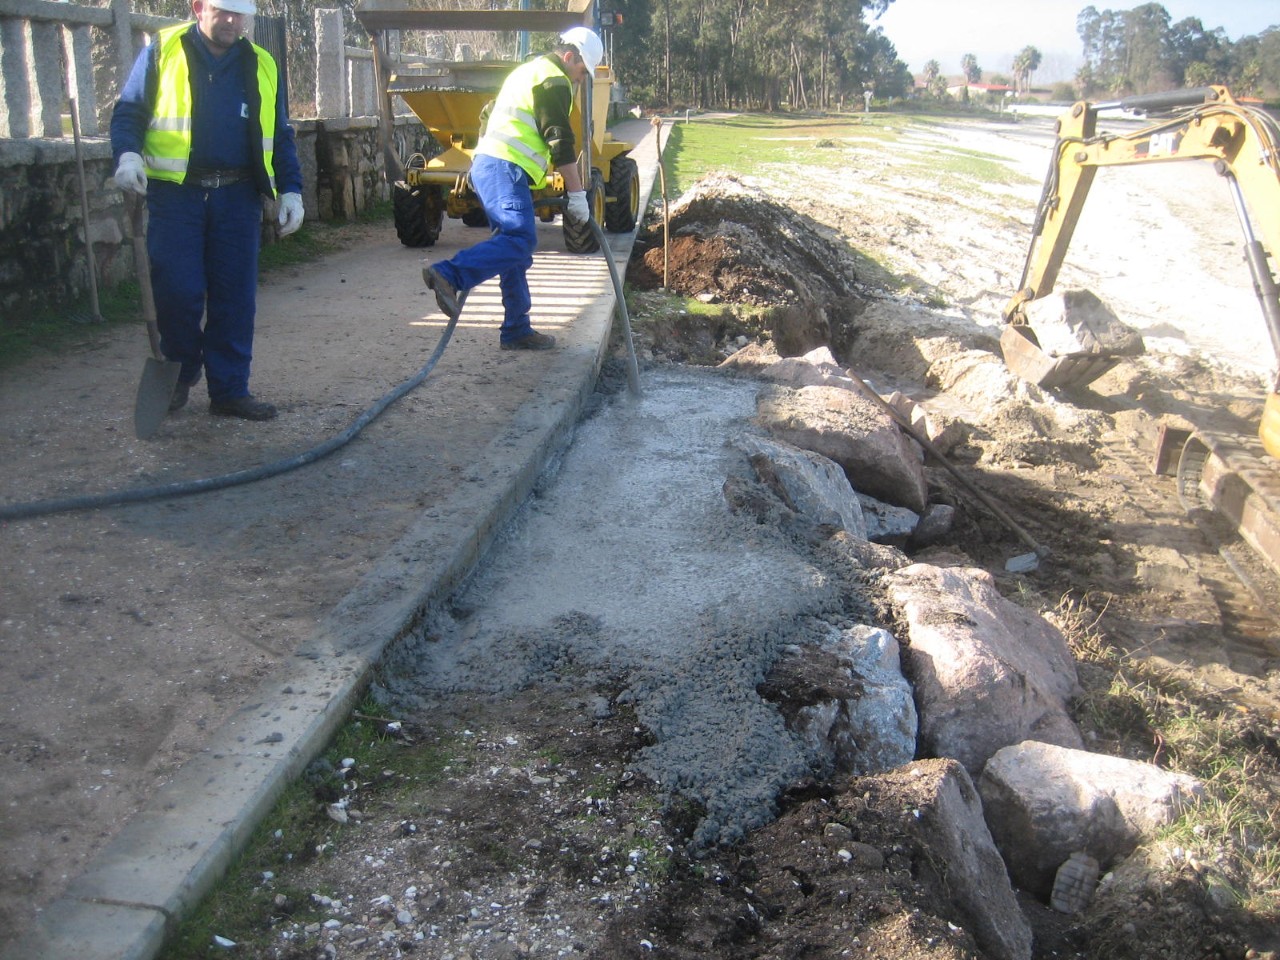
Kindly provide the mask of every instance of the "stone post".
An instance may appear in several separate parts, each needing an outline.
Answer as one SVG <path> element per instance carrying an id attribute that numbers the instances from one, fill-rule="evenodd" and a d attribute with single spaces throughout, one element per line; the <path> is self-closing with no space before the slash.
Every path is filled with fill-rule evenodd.
<path id="1" fill-rule="evenodd" d="M 374 82 L 372 59 L 361 59 L 350 56 L 347 60 L 349 75 L 349 100 L 351 117 L 376 115 Z"/>
<path id="2" fill-rule="evenodd" d="M 73 26 L 66 29 L 64 36 L 65 57 L 68 68 L 68 85 L 70 97 L 75 98 L 81 134 L 85 136 L 96 136 L 99 131 L 96 91 L 93 72 L 91 28 L 87 26 Z"/>
<path id="3" fill-rule="evenodd" d="M 111 0 L 111 8 L 114 18 L 108 41 L 114 52 L 120 71 L 120 81 L 116 93 L 124 85 L 140 47 L 136 48 L 131 22 L 132 10 L 132 0 Z"/>
<path id="4" fill-rule="evenodd" d="M 30 49 L 32 70 L 35 76 L 37 101 L 32 118 L 37 136 L 52 138 L 62 138 L 62 108 L 65 96 L 62 60 L 62 28 L 60 24 L 50 22 L 32 21 L 30 25 Z"/>
<path id="5" fill-rule="evenodd" d="M 110 6 L 113 16 L 112 26 L 98 31 L 94 36 L 99 45 L 94 54 L 94 64 L 99 130 L 109 130 L 111 113 L 132 67 L 137 51 L 131 24 L 131 0 L 111 0 Z"/>
<path id="6" fill-rule="evenodd" d="M 22 140 L 31 136 L 29 87 L 30 83 L 29 63 L 27 53 L 27 20 L 10 17 L 0 17 L 0 85 L 3 89 L 3 94 L 0 98 L 0 136 Z"/>
<path id="7" fill-rule="evenodd" d="M 341 9 L 316 9 L 314 14 L 316 38 L 316 115 L 325 118 L 339 118 L 348 116 L 346 98 L 345 43 Z"/>

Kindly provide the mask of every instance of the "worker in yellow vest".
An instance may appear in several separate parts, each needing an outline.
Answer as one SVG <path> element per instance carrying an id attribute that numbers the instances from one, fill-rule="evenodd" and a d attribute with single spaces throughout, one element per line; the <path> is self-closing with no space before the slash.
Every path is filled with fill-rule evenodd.
<path id="1" fill-rule="evenodd" d="M 182 364 L 170 411 L 184 407 L 191 387 L 206 373 L 210 414 L 268 421 L 276 416 L 276 406 L 253 397 L 248 388 L 254 331 L 258 259 L 264 197 L 279 202 L 279 234 L 293 233 L 303 222 L 302 178 L 278 67 L 269 52 L 243 38 L 246 18 L 256 12 L 254 0 L 191 0 L 195 22 L 162 29 L 138 57 L 113 112 L 110 132 L 119 188 L 147 197 L 149 220 L 147 245 L 162 354 Z"/>
<path id="2" fill-rule="evenodd" d="M 570 122 L 576 84 L 593 75 L 604 54 L 599 36 L 585 26 L 566 29 L 551 52 L 520 65 L 506 78 L 495 101 L 473 159 L 469 175 L 495 234 L 447 260 L 424 266 L 424 280 L 435 293 L 438 306 L 452 319 L 457 317 L 465 292 L 495 276 L 499 276 L 505 317 L 499 332 L 501 350 L 543 350 L 555 347 L 555 337 L 533 330 L 529 315 L 531 300 L 526 276 L 538 241 L 532 191 L 544 187 L 552 167 L 563 176 L 568 201 L 564 215 L 577 223 L 585 223 L 590 213 L 577 161 L 579 149 Z"/>

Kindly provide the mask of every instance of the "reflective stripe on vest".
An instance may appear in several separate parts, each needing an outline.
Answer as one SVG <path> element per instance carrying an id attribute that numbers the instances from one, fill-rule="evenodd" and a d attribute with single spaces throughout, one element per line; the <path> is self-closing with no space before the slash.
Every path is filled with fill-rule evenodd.
<path id="1" fill-rule="evenodd" d="M 476 151 L 512 162 L 523 168 L 529 176 L 534 190 L 546 185 L 547 173 L 551 165 L 550 150 L 538 129 L 535 114 L 534 89 L 548 81 L 569 85 L 569 79 L 552 58 L 543 56 L 519 66 L 509 74 L 500 91 L 488 120 L 484 135 Z"/>
<path id="2" fill-rule="evenodd" d="M 143 157 L 149 177 L 180 183 L 185 179 L 192 146 L 192 101 L 189 66 L 181 38 L 192 27 L 189 23 L 160 30 L 156 35 L 158 83 L 155 102 L 143 145 Z M 257 78 L 260 97 L 259 117 L 263 134 L 261 147 L 263 161 L 273 192 L 275 187 L 273 156 L 278 74 L 275 61 L 265 49 L 251 44 L 257 60 Z"/>

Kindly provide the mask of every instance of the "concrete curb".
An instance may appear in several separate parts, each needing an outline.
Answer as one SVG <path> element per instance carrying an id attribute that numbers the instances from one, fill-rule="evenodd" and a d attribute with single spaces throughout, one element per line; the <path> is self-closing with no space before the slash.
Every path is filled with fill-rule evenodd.
<path id="1" fill-rule="evenodd" d="M 0 953 L 0 960 L 150 960 L 158 955 L 177 924 L 210 893 L 288 784 L 324 749 L 362 695 L 383 653 L 418 621 L 428 606 L 453 592 L 525 500 L 547 465 L 566 447 L 595 384 L 606 353 L 616 301 L 604 256 L 570 256 L 549 250 L 535 255 L 534 271 L 541 266 L 571 280 L 579 310 L 534 401 L 522 406 L 507 429 L 486 448 L 467 476 L 465 502 L 458 491 L 431 507 L 323 621 L 290 664 L 260 686 L 257 697 L 218 729 L 203 752 L 184 765 L 69 886 L 61 898 L 42 911 L 32 931 Z M 652 127 L 631 153 L 640 167 L 641 216 L 647 208 L 657 169 L 656 139 Z M 623 275 L 636 234 L 608 237 L 619 274 Z"/>

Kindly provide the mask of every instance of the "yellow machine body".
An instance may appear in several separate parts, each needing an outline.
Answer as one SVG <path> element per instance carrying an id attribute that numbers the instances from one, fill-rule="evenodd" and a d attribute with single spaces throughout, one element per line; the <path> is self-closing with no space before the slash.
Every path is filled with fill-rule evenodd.
<path id="1" fill-rule="evenodd" d="M 388 181 L 393 184 L 397 233 L 407 246 L 428 246 L 436 242 L 444 215 L 477 227 L 487 223 L 482 206 L 467 177 L 482 130 L 482 111 L 496 96 L 505 77 L 518 64 L 508 61 L 430 61 L 395 70 L 383 51 L 383 31 L 532 31 L 557 33 L 594 22 L 594 0 L 570 0 L 562 10 L 424 10 L 413 7 L 413 0 L 362 0 L 354 14 L 375 40 L 375 69 L 384 92 L 380 105 L 381 138 Z M 614 233 L 634 229 L 639 213 L 638 168 L 627 155 L 634 145 L 614 139 L 608 128 L 608 115 L 615 78 L 609 64 L 598 66 L 590 84 L 579 86 L 573 120 L 578 143 L 584 146 L 578 163 L 597 222 Z M 439 148 L 402 159 L 392 145 L 392 102 L 397 97 L 410 108 Z M 561 208 L 565 192 L 563 178 L 553 172 L 544 188 L 534 192 L 540 218 L 550 221 Z M 591 252 L 597 248 L 594 236 L 588 229 L 565 224 L 566 247 L 572 252 Z M 584 132 L 588 111 L 591 118 L 589 141 Z"/>

